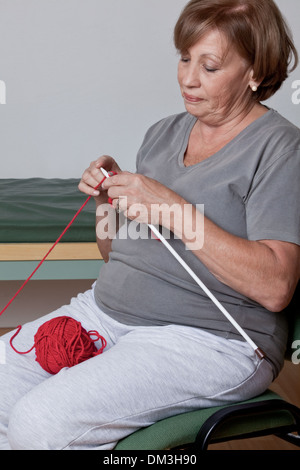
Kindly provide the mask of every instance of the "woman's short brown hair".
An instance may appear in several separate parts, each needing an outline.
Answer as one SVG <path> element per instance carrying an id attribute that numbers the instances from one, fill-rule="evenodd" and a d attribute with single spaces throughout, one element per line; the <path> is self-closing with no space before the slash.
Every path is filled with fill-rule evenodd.
<path id="1" fill-rule="evenodd" d="M 239 54 L 250 63 L 254 71 L 254 79 L 262 83 L 255 94 L 256 101 L 263 101 L 269 98 L 277 91 L 288 76 L 288 73 L 296 68 L 298 63 L 298 55 L 292 39 L 292 35 L 280 11 L 273 0 L 191 0 L 182 11 L 174 30 L 174 41 L 176 49 L 182 53 L 186 53 L 204 34 L 216 28 L 226 36 L 230 45 L 234 45 Z M 293 60 L 295 63 L 291 66 Z"/>

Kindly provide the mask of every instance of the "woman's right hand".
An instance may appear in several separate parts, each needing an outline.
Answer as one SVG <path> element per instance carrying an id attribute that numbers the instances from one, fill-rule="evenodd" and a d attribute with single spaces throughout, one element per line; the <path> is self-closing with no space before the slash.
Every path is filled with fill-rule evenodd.
<path id="1" fill-rule="evenodd" d="M 102 167 L 108 172 L 120 173 L 121 170 L 113 158 L 107 155 L 100 157 L 95 161 L 91 162 L 90 166 L 84 172 L 78 187 L 80 191 L 90 196 L 94 197 L 96 204 L 96 238 L 99 250 L 104 261 L 108 262 L 109 258 L 109 254 L 111 250 L 111 246 L 113 235 L 110 237 L 106 234 L 104 238 L 98 234 L 98 225 L 103 216 L 98 214 L 98 209 L 104 204 L 108 203 L 108 196 L 107 191 L 100 187 L 97 190 L 95 189 L 104 178 L 104 176 L 100 169 Z M 116 214 L 112 206 L 108 205 L 111 209 L 110 213 L 115 219 Z M 112 225 L 117 231 L 118 227 L 115 221 Z"/>
<path id="2" fill-rule="evenodd" d="M 90 166 L 84 172 L 78 187 L 80 191 L 88 195 L 93 197 L 100 202 L 99 199 L 103 202 L 107 199 L 107 191 L 102 190 L 100 186 L 97 190 L 95 189 L 99 184 L 103 180 L 104 176 L 100 169 L 102 167 L 108 172 L 112 171 L 113 172 L 118 173 L 122 172 L 120 168 L 112 157 L 105 155 L 100 157 L 95 161 L 91 162 Z"/>

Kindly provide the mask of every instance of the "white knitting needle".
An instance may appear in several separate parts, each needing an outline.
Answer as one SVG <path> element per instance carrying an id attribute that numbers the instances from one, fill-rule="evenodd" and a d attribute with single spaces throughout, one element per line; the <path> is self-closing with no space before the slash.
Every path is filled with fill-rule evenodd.
<path id="1" fill-rule="evenodd" d="M 216 298 L 211 292 L 205 285 L 180 256 L 166 240 L 155 226 L 149 223 L 148 226 L 154 234 L 164 245 L 181 265 L 195 281 L 223 314 L 236 329 L 246 341 L 254 350 L 260 359 L 264 359 L 265 354 L 252 340 L 242 328 L 234 319 L 224 307 Z M 108 172 L 101 167 L 102 174 L 108 178 L 110 177 Z"/>
<path id="2" fill-rule="evenodd" d="M 101 167 L 100 169 L 103 174 L 106 178 L 109 178 L 110 176 L 108 172 L 103 168 Z"/>

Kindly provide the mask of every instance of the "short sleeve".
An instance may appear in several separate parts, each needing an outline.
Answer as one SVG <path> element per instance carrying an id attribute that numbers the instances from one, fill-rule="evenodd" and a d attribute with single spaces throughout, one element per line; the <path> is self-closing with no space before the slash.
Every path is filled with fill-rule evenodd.
<path id="1" fill-rule="evenodd" d="M 250 192 L 246 201 L 246 215 L 248 240 L 256 240 L 269 239 L 290 242 L 300 245 L 300 147 L 281 156 L 260 174 L 255 177 Z"/>

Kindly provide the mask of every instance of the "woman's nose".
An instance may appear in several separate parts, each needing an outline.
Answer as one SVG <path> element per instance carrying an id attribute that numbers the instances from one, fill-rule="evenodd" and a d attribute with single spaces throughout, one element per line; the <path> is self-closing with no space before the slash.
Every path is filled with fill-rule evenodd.
<path id="1" fill-rule="evenodd" d="M 185 70 L 182 77 L 182 84 L 187 87 L 197 87 L 197 88 L 201 86 L 201 82 L 200 80 L 198 67 L 194 66 L 195 65 L 190 64 Z"/>

